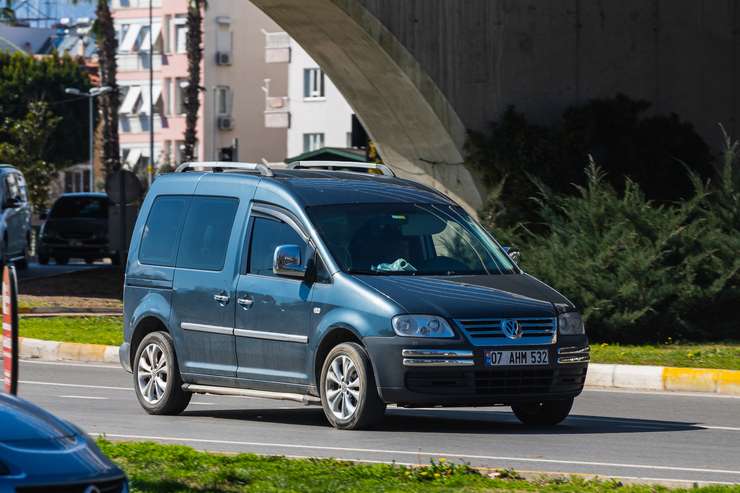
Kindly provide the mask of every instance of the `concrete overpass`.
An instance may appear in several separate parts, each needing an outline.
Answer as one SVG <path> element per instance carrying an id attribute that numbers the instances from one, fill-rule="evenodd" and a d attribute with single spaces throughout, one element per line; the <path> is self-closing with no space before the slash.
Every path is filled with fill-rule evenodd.
<path id="1" fill-rule="evenodd" d="M 536 122 L 547 122 L 557 117 L 566 106 L 592 98 L 613 96 L 618 92 L 651 101 L 656 112 L 674 112 L 694 124 L 707 141 L 715 145 L 719 142 L 718 121 L 735 135 L 740 108 L 738 63 L 740 59 L 738 0 L 252 0 L 310 53 L 346 97 L 379 147 L 382 155 L 403 176 L 430 183 L 474 209 L 479 209 L 486 194 L 474 172 L 464 165 L 466 129 L 482 130 L 512 103 Z"/>

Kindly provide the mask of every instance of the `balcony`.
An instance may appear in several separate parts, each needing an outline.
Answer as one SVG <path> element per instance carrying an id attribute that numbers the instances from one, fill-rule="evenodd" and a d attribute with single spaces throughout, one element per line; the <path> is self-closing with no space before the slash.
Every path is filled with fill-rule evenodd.
<path id="1" fill-rule="evenodd" d="M 265 128 L 290 128 L 290 120 L 289 97 L 268 97 L 266 99 L 266 105 L 264 113 L 265 123 Z"/>
<path id="2" fill-rule="evenodd" d="M 117 54 L 118 70 L 123 72 L 128 71 L 149 71 L 149 52 L 141 52 L 139 53 L 135 53 Z M 164 63 L 165 55 L 158 53 L 154 53 L 153 58 L 153 69 L 156 71 L 161 70 L 161 68 Z"/>
<path id="3" fill-rule="evenodd" d="M 289 63 L 291 59 L 290 36 L 284 32 L 278 32 L 270 33 L 263 30 L 263 33 L 265 37 L 265 63 Z"/>

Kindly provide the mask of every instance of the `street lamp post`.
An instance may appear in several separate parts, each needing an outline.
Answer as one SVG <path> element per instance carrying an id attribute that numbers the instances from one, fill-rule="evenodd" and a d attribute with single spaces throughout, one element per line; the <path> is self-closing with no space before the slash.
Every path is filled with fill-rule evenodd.
<path id="1" fill-rule="evenodd" d="M 89 156 L 90 178 L 90 191 L 95 192 L 94 163 L 94 99 L 99 96 L 107 93 L 113 90 L 108 86 L 103 86 L 101 87 L 94 87 L 87 93 L 85 93 L 76 88 L 66 88 L 65 91 L 67 94 L 85 97 L 89 100 Z"/>

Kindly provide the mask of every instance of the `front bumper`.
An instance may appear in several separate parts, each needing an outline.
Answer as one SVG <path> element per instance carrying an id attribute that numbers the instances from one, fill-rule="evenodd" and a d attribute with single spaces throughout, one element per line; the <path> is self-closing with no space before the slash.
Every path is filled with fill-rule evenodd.
<path id="1" fill-rule="evenodd" d="M 395 337 L 369 337 L 364 340 L 372 361 L 379 393 L 385 402 L 409 406 L 447 406 L 508 405 L 519 402 L 573 398 L 580 394 L 584 386 L 588 362 L 588 339 L 584 336 L 561 337 L 557 344 L 542 346 L 523 345 L 491 347 L 473 347 L 463 340 L 424 340 Z M 547 349 L 549 365 L 508 366 L 498 367 L 486 366 L 484 359 L 485 351 L 491 349 L 514 350 Z"/>
<path id="2" fill-rule="evenodd" d="M 49 257 L 60 256 L 64 256 L 77 258 L 92 257 L 101 258 L 110 257 L 112 253 L 108 243 L 82 243 L 77 245 L 73 245 L 67 242 L 48 242 L 41 240 L 38 246 L 38 253 Z"/>

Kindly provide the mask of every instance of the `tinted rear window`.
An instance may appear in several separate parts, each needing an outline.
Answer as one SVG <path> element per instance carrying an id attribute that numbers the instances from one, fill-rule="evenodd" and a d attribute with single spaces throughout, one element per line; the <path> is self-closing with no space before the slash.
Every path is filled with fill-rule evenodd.
<path id="1" fill-rule="evenodd" d="M 178 247 L 179 237 L 188 202 L 188 198 L 180 196 L 160 196 L 154 201 L 143 232 L 139 255 L 139 261 L 144 264 L 167 266 L 174 266 Z"/>
<path id="2" fill-rule="evenodd" d="M 107 219 L 108 215 L 108 199 L 100 197 L 62 197 L 56 201 L 50 213 L 50 217 L 56 219 L 69 219 L 73 218 L 90 219 Z"/>
<path id="3" fill-rule="evenodd" d="M 239 200 L 234 198 L 220 197 L 193 197 L 182 233 L 178 258 L 177 267 L 216 271 L 222 270 Z"/>

